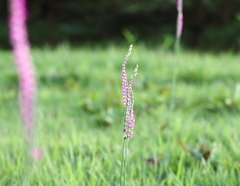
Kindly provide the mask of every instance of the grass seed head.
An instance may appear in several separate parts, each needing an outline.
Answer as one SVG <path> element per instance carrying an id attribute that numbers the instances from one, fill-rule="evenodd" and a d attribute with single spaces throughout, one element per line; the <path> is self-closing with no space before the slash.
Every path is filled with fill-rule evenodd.
<path id="1" fill-rule="evenodd" d="M 123 105 L 125 109 L 124 126 L 124 132 L 123 137 L 126 138 L 132 138 L 133 136 L 134 131 L 135 117 L 133 108 L 134 104 L 134 98 L 133 93 L 132 86 L 134 82 L 134 78 L 136 77 L 138 69 L 138 65 L 136 65 L 136 66 L 133 73 L 130 78 L 130 82 L 127 81 L 126 66 L 127 65 L 128 65 L 127 61 L 129 61 L 129 57 L 130 57 L 133 46 L 131 44 L 128 52 L 125 58 L 125 60 L 122 66 L 122 93 Z"/>

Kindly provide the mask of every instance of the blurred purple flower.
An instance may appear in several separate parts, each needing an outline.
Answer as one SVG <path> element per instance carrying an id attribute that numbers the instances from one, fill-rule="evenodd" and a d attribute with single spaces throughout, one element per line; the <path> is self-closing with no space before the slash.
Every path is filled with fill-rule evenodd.
<path id="1" fill-rule="evenodd" d="M 178 21 L 177 30 L 176 37 L 179 38 L 180 38 L 182 34 L 183 24 L 183 14 L 181 11 L 178 16 Z"/>
<path id="2" fill-rule="evenodd" d="M 19 99 L 20 105 L 21 118 L 23 123 L 23 128 L 27 138 L 27 142 L 30 144 L 32 142 L 34 126 L 34 112 L 36 93 L 36 82 L 33 64 L 32 64 L 31 60 L 30 51 L 30 45 L 28 41 L 27 33 L 26 20 L 27 15 L 26 4 L 26 0 L 10 0 L 10 16 L 9 20 L 10 36 L 10 40 L 13 48 L 13 52 L 16 66 L 18 73 L 19 79 L 20 95 Z"/>
<path id="3" fill-rule="evenodd" d="M 182 0 L 178 0 L 177 3 L 177 10 L 180 11 L 182 10 Z"/>
<path id="4" fill-rule="evenodd" d="M 30 155 L 33 160 L 40 160 L 42 158 L 43 154 L 43 150 L 42 149 L 38 147 L 35 147 L 31 150 Z"/>
<path id="5" fill-rule="evenodd" d="M 183 24 L 183 20 L 182 5 L 183 7 L 182 2 L 182 0 L 178 0 L 177 3 L 178 18 L 177 21 L 177 28 L 176 37 L 179 38 L 180 38 L 182 34 Z"/>

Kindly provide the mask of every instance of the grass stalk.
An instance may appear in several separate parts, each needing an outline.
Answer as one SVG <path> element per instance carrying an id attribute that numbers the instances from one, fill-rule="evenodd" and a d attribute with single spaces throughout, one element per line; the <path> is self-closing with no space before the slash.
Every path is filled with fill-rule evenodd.
<path id="1" fill-rule="evenodd" d="M 129 138 L 125 138 L 123 142 L 123 145 L 122 158 L 121 174 L 120 181 L 120 186 L 125 186 L 126 184 L 126 174 L 127 160 L 128 150 L 128 146 Z"/>
<path id="2" fill-rule="evenodd" d="M 135 78 L 137 74 L 138 69 L 138 65 L 135 66 L 134 72 L 131 76 L 129 82 L 127 79 L 126 66 L 128 65 L 129 57 L 130 57 L 133 45 L 130 45 L 129 51 L 128 52 L 125 58 L 124 62 L 122 66 L 122 97 L 124 109 L 124 118 L 123 135 L 123 139 L 122 160 L 121 171 L 120 182 L 120 186 L 125 186 L 126 182 L 126 171 L 127 163 L 128 147 L 128 143 L 129 139 L 133 137 L 134 130 L 135 124 L 135 117 L 133 108 L 134 104 L 134 97 L 132 87 Z"/>
<path id="3" fill-rule="evenodd" d="M 176 37 L 175 46 L 175 53 L 178 54 L 180 49 L 180 42 L 181 38 L 180 37 Z"/>

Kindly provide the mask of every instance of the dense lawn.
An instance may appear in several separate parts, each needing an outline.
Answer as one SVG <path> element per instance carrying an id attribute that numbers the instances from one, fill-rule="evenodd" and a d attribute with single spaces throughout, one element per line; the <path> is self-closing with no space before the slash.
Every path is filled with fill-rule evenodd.
<path id="1" fill-rule="evenodd" d="M 178 55 L 159 49 L 149 49 L 142 45 L 134 46 L 128 69 L 131 74 L 135 64 L 139 63 L 139 72 L 134 86 L 136 119 L 135 136 L 129 141 L 128 173 L 127 186 L 159 186 L 163 185 L 200 186 L 233 186 L 240 185 L 240 129 L 239 125 L 240 117 L 240 84 L 236 87 L 240 80 L 240 55 L 183 52 Z M 41 160 L 34 163 L 34 167 L 31 173 L 30 186 L 119 186 L 119 178 L 122 150 L 123 109 L 121 98 L 121 66 L 129 46 L 123 47 L 109 46 L 104 49 L 98 48 L 72 48 L 64 45 L 56 49 L 46 48 L 33 50 L 32 54 L 38 79 L 38 107 L 36 111 L 37 122 L 35 144 L 43 148 L 44 156 Z M 0 51 L 0 77 L 1 81 L 0 88 L 0 186 L 22 186 L 23 174 L 26 170 L 23 137 L 18 110 L 18 84 L 13 62 L 10 52 Z"/>

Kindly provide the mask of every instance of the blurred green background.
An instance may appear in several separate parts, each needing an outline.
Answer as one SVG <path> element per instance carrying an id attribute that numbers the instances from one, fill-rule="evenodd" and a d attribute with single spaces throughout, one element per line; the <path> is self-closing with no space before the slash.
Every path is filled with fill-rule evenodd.
<path id="1" fill-rule="evenodd" d="M 115 42 L 120 44 L 126 41 L 130 43 L 143 42 L 149 46 L 160 45 L 166 49 L 172 48 L 175 36 L 177 11 L 176 10 L 176 0 L 127 0 L 100 0 L 96 1 L 90 0 L 28 0 L 28 19 L 29 37 L 33 46 L 49 45 L 54 46 L 63 42 L 68 42 L 74 45 L 88 44 L 95 43 Z M 217 51 L 227 50 L 228 51 L 239 51 L 240 45 L 240 0 L 183 0 L 184 24 L 182 39 L 182 44 L 185 48 L 194 49 Z M 0 0 L 0 48 L 10 48 L 7 31 L 8 4 L 8 0 Z"/>

